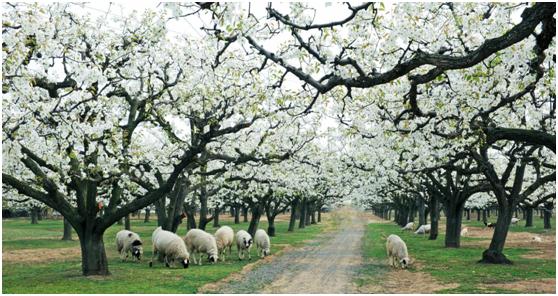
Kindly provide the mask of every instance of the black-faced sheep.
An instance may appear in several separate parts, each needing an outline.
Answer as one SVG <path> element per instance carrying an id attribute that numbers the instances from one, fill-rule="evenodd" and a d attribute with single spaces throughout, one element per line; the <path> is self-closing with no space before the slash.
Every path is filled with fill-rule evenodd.
<path id="1" fill-rule="evenodd" d="M 133 257 L 137 258 L 138 261 L 141 260 L 141 255 L 143 254 L 142 243 L 141 239 L 138 234 L 127 230 L 120 230 L 116 235 L 116 243 L 117 249 L 120 254 L 121 259 L 124 260 L 129 257 L 129 253 L 131 253 Z"/>
<path id="2" fill-rule="evenodd" d="M 238 253 L 239 260 L 240 260 L 244 259 L 245 255 L 245 253 L 249 253 L 248 254 L 249 261 L 251 259 L 250 250 L 252 246 L 253 242 L 252 236 L 247 232 L 243 230 L 239 230 L 236 234 L 236 241 Z"/>

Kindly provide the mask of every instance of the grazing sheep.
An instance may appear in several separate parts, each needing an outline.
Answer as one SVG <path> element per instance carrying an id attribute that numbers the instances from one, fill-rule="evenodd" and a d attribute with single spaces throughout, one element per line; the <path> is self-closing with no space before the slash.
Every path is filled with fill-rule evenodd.
<path id="1" fill-rule="evenodd" d="M 252 236 L 247 232 L 243 230 L 239 230 L 236 234 L 236 241 L 238 253 L 239 260 L 240 260 L 244 259 L 246 251 L 248 254 L 248 259 L 251 260 L 250 250 L 252 246 L 253 242 Z M 241 256 L 242 253 L 242 258 Z"/>
<path id="2" fill-rule="evenodd" d="M 142 243 L 141 239 L 138 234 L 127 230 L 120 230 L 116 235 L 116 243 L 117 249 L 120 254 L 121 259 L 124 260 L 129 257 L 129 253 L 131 253 L 133 257 L 137 258 L 138 261 L 141 260 L 141 255 L 143 254 Z"/>
<path id="3" fill-rule="evenodd" d="M 258 229 L 255 234 L 254 239 L 256 247 L 261 258 L 263 258 L 266 256 L 270 255 L 270 249 L 271 245 L 270 243 L 270 239 L 266 232 L 262 229 Z"/>
<path id="4" fill-rule="evenodd" d="M 410 222 L 408 223 L 402 228 L 400 229 L 403 231 L 407 230 L 412 231 L 414 228 L 414 222 Z"/>
<path id="5" fill-rule="evenodd" d="M 170 267 L 171 264 L 174 265 L 177 263 L 181 263 L 184 268 L 188 268 L 189 262 L 189 257 L 190 257 L 183 239 L 174 233 L 169 231 L 163 230 L 161 226 L 155 229 L 152 235 L 153 249 L 153 255 L 149 264 L 150 267 L 152 267 L 153 259 L 159 253 L 164 255 L 164 261 L 166 267 Z"/>
<path id="6" fill-rule="evenodd" d="M 496 227 L 495 226 L 495 223 L 489 222 L 490 223 L 484 222 L 485 227 L 492 228 Z"/>
<path id="7" fill-rule="evenodd" d="M 410 263 L 410 260 L 405 242 L 397 235 L 392 234 L 387 238 L 386 245 L 387 254 L 390 266 L 397 267 L 399 264 L 403 269 L 407 268 Z"/>
<path id="8" fill-rule="evenodd" d="M 422 225 L 413 233 L 418 234 L 425 234 L 430 233 L 431 227 L 431 225 L 429 224 L 424 224 L 426 225 Z"/>
<path id="9" fill-rule="evenodd" d="M 542 243 L 542 238 L 538 236 L 533 236 L 532 239 L 532 241 L 539 243 Z"/>
<path id="10" fill-rule="evenodd" d="M 214 236 L 215 236 L 217 247 L 220 255 L 222 259 L 222 261 L 225 261 L 225 252 L 228 247 L 229 254 L 230 256 L 232 249 L 232 247 L 234 239 L 234 232 L 232 228 L 228 226 L 222 226 L 216 231 Z"/>
<path id="11" fill-rule="evenodd" d="M 187 248 L 192 252 L 192 256 L 194 264 L 202 265 L 202 253 L 206 253 L 208 256 L 208 261 L 215 263 L 218 259 L 218 250 L 215 238 L 210 234 L 202 230 L 198 229 L 190 229 L 184 238 L 185 243 Z M 198 253 L 199 255 L 199 263 L 197 262 L 195 254 Z"/>
<path id="12" fill-rule="evenodd" d="M 467 235 L 468 233 L 468 228 L 463 228 L 461 231 L 460 235 L 463 236 Z"/>
<path id="13" fill-rule="evenodd" d="M 517 218 L 516 219 L 515 217 L 511 219 L 511 224 L 514 225 L 518 223 L 521 219 Z"/>

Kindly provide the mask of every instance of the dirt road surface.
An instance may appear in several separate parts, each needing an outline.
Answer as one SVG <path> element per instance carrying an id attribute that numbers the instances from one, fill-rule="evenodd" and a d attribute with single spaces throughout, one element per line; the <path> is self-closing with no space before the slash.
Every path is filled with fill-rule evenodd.
<path id="1" fill-rule="evenodd" d="M 293 250 L 275 258 L 269 263 L 256 267 L 240 277 L 225 284 L 212 291 L 205 291 L 216 293 L 358 293 L 357 288 L 353 282 L 362 263 L 361 244 L 367 220 L 362 217 L 363 213 L 352 209 L 342 209 L 334 213 L 340 220 L 340 227 L 302 248 Z"/>

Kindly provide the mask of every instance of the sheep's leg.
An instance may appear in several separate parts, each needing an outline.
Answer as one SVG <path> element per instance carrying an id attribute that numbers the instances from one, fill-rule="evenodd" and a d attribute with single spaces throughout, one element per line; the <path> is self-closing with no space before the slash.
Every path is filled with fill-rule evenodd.
<path id="1" fill-rule="evenodd" d="M 202 263 L 202 258 L 203 254 L 201 252 L 197 253 L 199 254 L 199 264 L 201 267 Z"/>
<path id="2" fill-rule="evenodd" d="M 196 258 L 195 254 L 196 256 L 196 252 L 193 251 L 192 254 L 192 260 L 194 264 L 197 264 Z"/>
<path id="3" fill-rule="evenodd" d="M 127 252 L 124 251 L 124 248 L 122 248 L 120 252 L 120 258 L 123 262 L 125 259 L 126 257 L 127 259 Z"/>
<path id="4" fill-rule="evenodd" d="M 155 246 L 153 246 L 153 249 L 151 261 L 149 262 L 149 266 L 152 267 L 153 259 L 155 256 L 157 252 L 157 248 L 156 250 Z"/>
<path id="5" fill-rule="evenodd" d="M 251 257 L 250 248 L 247 249 L 248 256 L 248 260 L 251 260 Z"/>

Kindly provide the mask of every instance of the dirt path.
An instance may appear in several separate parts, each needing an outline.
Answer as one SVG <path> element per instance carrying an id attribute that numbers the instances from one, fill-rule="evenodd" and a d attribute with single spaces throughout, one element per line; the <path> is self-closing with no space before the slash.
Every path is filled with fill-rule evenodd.
<path id="1" fill-rule="evenodd" d="M 343 209 L 334 213 L 340 217 L 341 224 L 338 229 L 310 243 L 305 247 L 289 251 L 265 264 L 260 265 L 248 271 L 241 276 L 237 277 L 223 285 L 219 285 L 215 290 L 203 292 L 224 293 L 356 293 L 357 289 L 353 283 L 353 279 L 362 263 L 361 242 L 367 220 L 362 217 L 363 213 L 350 209 Z"/>

